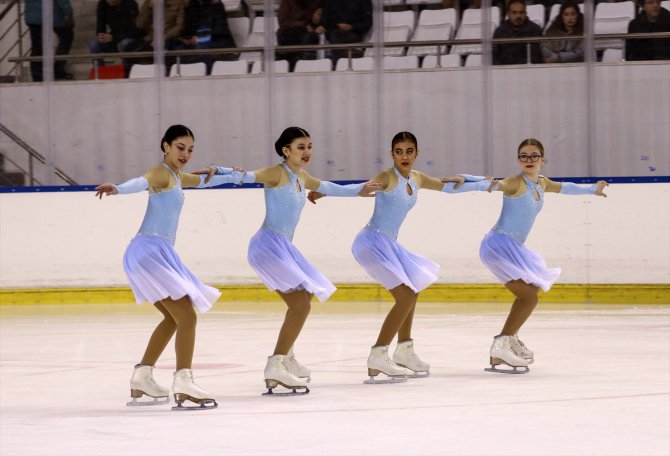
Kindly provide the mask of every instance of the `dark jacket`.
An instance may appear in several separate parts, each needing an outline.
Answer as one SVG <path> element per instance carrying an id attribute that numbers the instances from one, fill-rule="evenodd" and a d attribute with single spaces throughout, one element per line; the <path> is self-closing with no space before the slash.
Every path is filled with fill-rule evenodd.
<path id="1" fill-rule="evenodd" d="M 278 34 L 289 28 L 296 27 L 305 27 L 308 25 L 316 26 L 316 24 L 312 24 L 313 15 L 316 10 L 321 7 L 321 0 L 282 0 L 278 10 L 277 15 L 279 26 Z"/>
<path id="2" fill-rule="evenodd" d="M 631 39 L 626 41 L 626 61 L 651 60 L 670 60 L 670 38 L 653 38 L 649 39 Z M 634 19 L 629 24 L 628 29 L 628 33 L 641 33 L 670 32 L 670 11 L 661 7 L 659 16 L 655 22 L 649 22 L 645 12 L 643 11 Z"/>
<path id="3" fill-rule="evenodd" d="M 210 2 L 204 1 L 202 3 L 197 0 L 191 0 L 185 10 L 184 18 L 184 27 L 180 37 L 188 38 L 201 35 L 197 32 L 204 29 L 210 30 L 212 42 L 216 42 L 217 47 L 229 48 L 233 48 L 237 47 L 227 22 L 227 17 L 224 5 L 220 0 L 214 0 Z"/>
<path id="4" fill-rule="evenodd" d="M 108 33 L 112 35 L 114 42 L 118 42 L 123 39 L 130 38 L 139 38 L 144 34 L 134 24 L 139 13 L 139 9 L 135 0 L 122 0 L 120 4 L 116 6 L 109 5 L 106 0 L 99 0 L 97 7 L 97 18 L 96 33 Z"/>
<path id="5" fill-rule="evenodd" d="M 53 27 L 74 27 L 73 10 L 70 0 L 53 0 Z M 27 25 L 42 25 L 43 20 L 42 15 L 42 0 L 25 0 L 24 20 Z"/>
<path id="6" fill-rule="evenodd" d="M 336 30 L 338 23 L 344 23 L 352 25 L 353 31 L 362 36 L 366 34 L 372 26 L 372 4 L 371 0 L 327 0 L 322 13 L 321 25 L 329 31 Z"/>
<path id="7" fill-rule="evenodd" d="M 492 59 L 494 65 L 527 64 L 527 43 L 501 43 L 499 44 L 494 44 L 492 50 Z M 506 20 L 495 30 L 493 38 L 542 37 L 542 30 L 535 22 L 528 20 L 519 28 L 514 28 L 510 20 Z M 531 43 L 531 63 L 543 63 L 542 53 L 539 43 Z"/>

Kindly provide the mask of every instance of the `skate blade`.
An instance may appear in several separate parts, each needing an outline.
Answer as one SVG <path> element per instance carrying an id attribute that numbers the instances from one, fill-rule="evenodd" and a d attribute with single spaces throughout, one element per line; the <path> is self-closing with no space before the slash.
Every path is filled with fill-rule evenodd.
<path id="1" fill-rule="evenodd" d="M 370 376 L 368 380 L 363 381 L 364 384 L 383 384 L 400 383 L 407 382 L 409 376 L 405 375 L 400 376 L 389 376 L 386 378 L 378 379 L 374 376 Z"/>
<path id="2" fill-rule="evenodd" d="M 496 367 L 497 365 L 492 364 L 490 368 L 485 368 L 484 371 L 497 373 L 510 374 L 525 374 L 529 372 L 529 368 L 526 366 L 509 366 L 509 369 L 505 368 L 501 369 Z"/>
<path id="3" fill-rule="evenodd" d="M 426 371 L 422 372 L 412 372 L 412 373 L 407 375 L 408 378 L 425 378 L 430 376 L 430 371 Z"/>
<path id="4" fill-rule="evenodd" d="M 183 405 L 184 400 L 177 401 L 177 405 L 172 407 L 172 410 L 177 411 L 186 411 L 203 410 L 214 409 L 218 407 L 218 403 L 213 399 L 193 400 L 188 398 L 197 405 Z"/>
<path id="5" fill-rule="evenodd" d="M 170 402 L 169 396 L 157 397 L 152 397 L 147 395 L 147 397 L 151 397 L 152 400 L 138 401 L 139 397 L 132 397 L 131 401 L 126 403 L 126 405 L 131 407 L 146 406 L 150 406 L 166 404 Z"/>
<path id="6" fill-rule="evenodd" d="M 308 387 L 304 387 L 300 386 L 296 387 L 286 387 L 284 384 L 283 386 L 291 391 L 274 392 L 273 390 L 277 385 L 270 387 L 268 387 L 268 391 L 262 394 L 262 396 L 300 396 L 304 395 L 309 394 L 310 391 Z"/>

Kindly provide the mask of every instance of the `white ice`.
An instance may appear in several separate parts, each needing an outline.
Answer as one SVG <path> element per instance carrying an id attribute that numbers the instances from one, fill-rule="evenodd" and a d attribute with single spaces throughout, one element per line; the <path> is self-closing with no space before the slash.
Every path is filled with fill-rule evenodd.
<path id="1" fill-rule="evenodd" d="M 0 455 L 15 455 L 461 455 L 670 455 L 670 308 L 622 306 L 543 306 L 533 315 L 519 336 L 535 353 L 536 360 L 526 376 L 486 373 L 490 342 L 501 326 L 508 306 L 498 305 L 486 311 L 461 311 L 466 306 L 449 304 L 419 305 L 413 331 L 416 352 L 431 365 L 432 376 L 399 384 L 365 385 L 367 357 L 389 304 L 381 303 L 373 313 L 313 312 L 295 348 L 297 359 L 313 370 L 310 394 L 302 397 L 262 397 L 264 360 L 271 354 L 282 315 L 279 303 L 275 312 L 246 313 L 226 310 L 225 304 L 200 317 L 193 370 L 197 383 L 217 395 L 219 407 L 213 411 L 173 412 L 170 405 L 128 408 L 130 376 L 160 315 L 148 306 L 121 305 L 0 307 Z M 155 371 L 157 381 L 169 388 L 174 368 L 173 344 L 169 344 Z M 326 305 L 336 311 L 338 302 Z"/>

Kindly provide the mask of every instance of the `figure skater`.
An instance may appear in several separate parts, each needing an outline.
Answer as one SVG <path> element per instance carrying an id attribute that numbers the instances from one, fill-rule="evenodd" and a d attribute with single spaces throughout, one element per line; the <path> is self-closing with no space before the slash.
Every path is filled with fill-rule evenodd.
<path id="1" fill-rule="evenodd" d="M 312 158 L 312 144 L 309 133 L 298 127 L 289 127 L 283 131 L 275 144 L 275 151 L 282 159 L 282 163 L 244 174 L 243 183 L 259 182 L 264 184 L 266 215 L 260 230 L 252 237 L 248 250 L 248 262 L 269 289 L 277 292 L 288 307 L 272 356 L 268 357 L 264 373 L 268 394 L 294 395 L 308 393 L 307 383 L 311 380 L 311 371 L 296 360 L 293 348 L 311 308 L 311 300 L 314 295 L 323 303 L 335 290 L 333 284 L 305 259 L 291 242 L 306 200 L 306 190 L 315 190 L 324 195 L 341 196 L 371 196 L 379 186 L 371 182 L 342 186 L 314 178 L 304 170 Z M 214 166 L 197 172 L 212 174 L 226 171 Z M 272 393 L 277 385 L 290 389 L 289 393 Z"/>
<path id="2" fill-rule="evenodd" d="M 213 395 L 195 384 L 191 370 L 195 339 L 197 318 L 194 307 L 202 313 L 206 312 L 220 296 L 219 291 L 204 284 L 190 272 L 182 262 L 173 247 L 184 196 L 183 187 L 208 187 L 241 181 L 242 173 L 229 168 L 220 170 L 223 175 L 216 177 L 205 184 L 204 177 L 182 172 L 182 168 L 190 161 L 194 145 L 194 136 L 190 129 L 182 125 L 173 125 L 166 131 L 161 143 L 163 154 L 162 164 L 148 171 L 145 175 L 118 185 L 107 183 L 96 187 L 96 196 L 134 193 L 149 190 L 149 200 L 143 223 L 125 251 L 124 267 L 137 303 L 150 302 L 160 311 L 164 318 L 154 330 L 142 359 L 135 367 L 130 383 L 132 401 L 127 405 L 150 405 L 168 403 L 169 390 L 157 384 L 152 373 L 155 364 L 175 332 L 176 370 L 171 387 L 177 406 L 172 409 L 204 408 L 216 408 L 217 404 Z M 186 408 L 181 404 L 187 400 L 200 405 Z M 154 401 L 137 401 L 144 395 L 152 397 Z"/>
<path id="3" fill-rule="evenodd" d="M 382 326 L 376 342 L 372 347 L 367 363 L 369 378 L 365 383 L 387 383 L 407 380 L 408 368 L 414 378 L 429 375 L 430 366 L 416 355 L 411 333 L 415 308 L 419 293 L 438 279 L 439 264 L 408 251 L 396 241 L 400 227 L 410 209 L 416 204 L 419 188 L 454 193 L 488 189 L 490 182 L 484 177 L 465 175 L 438 180 L 412 168 L 419 154 L 417 138 L 411 132 L 400 132 L 393 137 L 390 153 L 395 166 L 378 174 L 370 181 L 380 183 L 381 191 L 376 191 L 374 211 L 371 220 L 358 234 L 352 246 L 353 255 L 369 275 L 388 289 L 395 301 Z M 388 355 L 389 346 L 397 334 L 398 342 L 392 361 Z M 378 381 L 375 377 L 382 372 L 390 379 Z M 311 199 L 317 200 L 321 195 L 311 195 Z"/>
<path id="4" fill-rule="evenodd" d="M 504 193 L 502 210 L 499 219 L 490 232 L 483 239 L 480 249 L 480 259 L 488 268 L 516 297 L 509 314 L 500 334 L 496 336 L 490 350 L 490 358 L 491 368 L 486 371 L 510 373 L 528 373 L 528 365 L 533 362 L 533 354 L 516 335 L 538 304 L 538 290 L 548 291 L 561 273 L 559 268 L 547 268 L 545 261 L 539 254 L 525 247 L 524 243 L 533 225 L 535 218 L 542 208 L 546 192 L 574 195 L 593 194 L 606 197 L 602 190 L 609 184 L 602 180 L 590 185 L 579 185 L 568 182 L 555 182 L 541 175 L 541 169 L 545 161 L 543 145 L 537 139 L 531 138 L 523 141 L 518 148 L 518 160 L 522 174 L 491 183 L 491 190 L 498 190 Z M 508 365 L 514 369 L 500 369 L 496 367 L 502 364 Z"/>

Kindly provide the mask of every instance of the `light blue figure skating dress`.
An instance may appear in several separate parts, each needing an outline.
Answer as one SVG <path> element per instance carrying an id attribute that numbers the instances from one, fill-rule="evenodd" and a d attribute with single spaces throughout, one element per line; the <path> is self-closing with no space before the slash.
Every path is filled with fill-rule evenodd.
<path id="1" fill-rule="evenodd" d="M 221 293 L 216 289 L 202 283 L 183 263 L 174 249 L 174 244 L 184 197 L 181 180 L 167 165 L 163 164 L 174 178 L 176 182 L 174 187 L 155 193 L 150 193 L 145 217 L 137 235 L 132 239 L 124 254 L 123 265 L 137 303 L 149 302 L 153 303 L 169 298 L 175 301 L 187 295 L 192 303 L 202 314 L 210 309 Z M 214 176 L 207 185 L 203 183 L 203 175 L 199 188 L 239 182 L 242 176 L 240 172 L 232 172 L 224 176 Z M 149 184 L 143 176 L 116 187 L 120 193 L 129 193 L 146 190 Z"/>
<path id="2" fill-rule="evenodd" d="M 406 249 L 397 242 L 398 231 L 406 216 L 416 203 L 418 194 L 419 188 L 411 177 L 405 179 L 394 166 L 393 169 L 398 179 L 397 184 L 390 190 L 376 192 L 374 210 L 371 220 L 358 234 L 352 246 L 352 252 L 355 258 L 371 277 L 390 290 L 402 284 L 406 285 L 417 294 L 438 279 L 439 265 L 431 260 L 413 253 Z M 408 185 L 411 190 L 411 196 L 407 190 Z"/>
<path id="3" fill-rule="evenodd" d="M 287 183 L 278 187 L 264 187 L 266 215 L 260 230 L 251 238 L 248 250 L 248 261 L 265 285 L 271 290 L 286 293 L 303 289 L 314 295 L 322 302 L 326 301 L 336 289 L 334 285 L 310 263 L 306 259 L 292 243 L 293 236 L 306 200 L 306 192 L 304 184 L 284 162 L 283 167 L 288 174 L 289 178 Z"/>
<path id="4" fill-rule="evenodd" d="M 520 280 L 538 287 L 547 292 L 558 278 L 561 272 L 561 268 L 547 268 L 545 260 L 540 254 L 525 247 L 524 243 L 534 223 L 536 217 L 543 207 L 544 193 L 541 186 L 532 182 L 522 175 L 526 188 L 525 192 L 519 196 L 510 196 L 504 195 L 503 206 L 499 219 L 492 229 L 484 238 L 480 247 L 480 259 L 497 278 L 503 284 L 513 280 Z M 535 199 L 534 194 L 536 190 L 540 199 Z"/>

